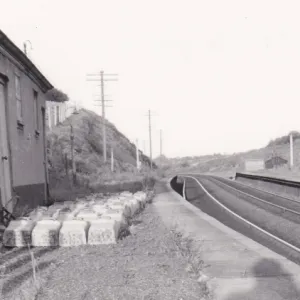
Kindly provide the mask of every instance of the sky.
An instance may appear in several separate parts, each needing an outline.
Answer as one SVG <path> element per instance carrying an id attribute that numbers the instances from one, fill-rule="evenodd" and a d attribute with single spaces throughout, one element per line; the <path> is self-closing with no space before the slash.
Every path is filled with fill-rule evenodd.
<path id="1" fill-rule="evenodd" d="M 292 130 L 300 130 L 300 34 L 299 1 L 235 0 L 212 0 L 208 1 L 196 0 L 126 0 L 88 0 L 82 1 L 70 0 L 9 0 L 0 4 L 1 13 L 0 27 L 21 50 L 24 41 L 29 40 L 33 46 L 29 56 L 54 86 L 68 94 L 72 102 L 101 114 L 101 107 L 96 106 L 100 89 L 95 82 L 86 81 L 88 73 L 101 72 L 118 74 L 118 81 L 105 83 L 105 93 L 112 101 L 106 111 L 107 119 L 113 123 L 132 141 L 138 140 L 140 148 L 149 152 L 148 110 L 152 110 L 152 140 L 154 157 L 160 154 L 160 130 L 162 130 L 162 153 L 169 157 L 239 152 L 265 146 L 270 139 L 286 134 Z"/>

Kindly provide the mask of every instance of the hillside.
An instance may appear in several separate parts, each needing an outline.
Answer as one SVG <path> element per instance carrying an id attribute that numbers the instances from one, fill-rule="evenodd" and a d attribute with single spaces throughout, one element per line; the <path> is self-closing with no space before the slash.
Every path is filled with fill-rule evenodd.
<path id="1" fill-rule="evenodd" d="M 169 172 L 167 173 L 194 172 L 213 174 L 218 174 L 224 176 L 233 176 L 237 172 L 245 171 L 244 166 L 245 159 L 263 159 L 265 160 L 271 157 L 273 152 L 289 161 L 290 150 L 289 145 L 289 134 L 278 138 L 269 142 L 266 147 L 254 150 L 246 151 L 248 152 L 235 153 L 231 155 L 224 155 L 218 154 L 194 157 L 170 158 L 164 157 L 161 164 L 159 158 L 156 159 L 156 163 Z M 278 169 L 259 171 L 257 173 L 275 176 L 279 176 L 294 179 L 300 179 L 299 173 L 300 175 L 300 134 L 294 131 L 294 169 L 291 171 L 287 165 Z"/>
<path id="2" fill-rule="evenodd" d="M 103 163 L 102 136 L 102 117 L 88 110 L 82 109 L 73 115 L 64 121 L 64 122 L 47 133 L 48 143 L 50 184 L 53 186 L 57 182 L 61 182 L 67 177 L 66 174 L 70 175 L 71 169 L 71 156 L 70 125 L 73 124 L 74 140 L 74 157 L 78 181 L 86 185 L 96 182 L 104 182 L 114 177 L 110 170 L 110 151 L 112 146 L 114 149 L 114 158 L 115 174 L 132 173 L 136 173 L 136 149 L 134 144 L 111 123 L 107 121 L 106 131 L 107 133 L 107 164 Z M 149 158 L 141 153 L 140 158 L 143 168 L 147 168 L 150 163 Z"/>

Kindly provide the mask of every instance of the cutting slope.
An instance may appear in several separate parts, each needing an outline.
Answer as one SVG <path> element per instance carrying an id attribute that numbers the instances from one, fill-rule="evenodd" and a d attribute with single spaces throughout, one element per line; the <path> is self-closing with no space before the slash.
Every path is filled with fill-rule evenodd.
<path id="1" fill-rule="evenodd" d="M 112 146 L 114 149 L 114 164 L 116 173 L 127 172 L 135 172 L 136 168 L 136 149 L 134 144 L 111 123 L 107 121 L 107 156 L 108 160 L 105 165 L 103 161 L 102 136 L 102 117 L 88 110 L 82 109 L 77 113 L 73 115 L 58 126 L 48 133 L 48 141 L 50 184 L 52 179 L 61 179 L 65 177 L 65 174 L 71 170 L 71 143 L 70 134 L 71 124 L 73 125 L 74 139 L 74 158 L 76 165 L 77 177 L 80 179 L 87 179 L 91 181 L 102 179 L 109 176 L 110 170 L 110 151 Z M 140 152 L 140 159 L 144 168 L 147 168 L 150 162 L 149 158 Z"/>

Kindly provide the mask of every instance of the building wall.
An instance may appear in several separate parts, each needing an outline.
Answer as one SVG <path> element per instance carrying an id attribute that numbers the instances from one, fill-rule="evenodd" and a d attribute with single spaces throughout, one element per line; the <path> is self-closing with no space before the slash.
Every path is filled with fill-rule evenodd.
<path id="1" fill-rule="evenodd" d="M 265 168 L 264 160 L 246 160 L 245 163 L 245 170 L 248 171 L 256 171 L 261 170 Z"/>
<path id="2" fill-rule="evenodd" d="M 14 189 L 21 199 L 21 205 L 35 206 L 38 204 L 44 204 L 46 199 L 45 188 L 46 177 L 45 168 L 45 154 L 43 128 L 42 107 L 45 107 L 45 95 L 34 81 L 32 75 L 25 71 L 21 65 L 16 61 L 0 47 L 0 72 L 7 76 L 8 80 L 6 88 L 7 94 L 7 98 L 8 112 L 7 119 L 9 138 L 9 142 L 11 151 L 12 183 Z M 15 73 L 19 73 L 20 79 L 22 106 L 23 118 L 23 129 L 17 123 L 17 106 L 15 86 Z M 39 135 L 36 135 L 35 130 L 34 101 L 33 89 L 38 92 Z"/>

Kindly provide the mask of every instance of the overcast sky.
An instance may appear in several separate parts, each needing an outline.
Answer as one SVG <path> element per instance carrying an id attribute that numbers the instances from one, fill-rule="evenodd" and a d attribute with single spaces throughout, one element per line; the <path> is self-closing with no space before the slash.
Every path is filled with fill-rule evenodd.
<path id="1" fill-rule="evenodd" d="M 21 48 L 25 40 L 31 40 L 33 48 L 30 54 L 34 62 L 53 85 L 67 93 L 72 100 L 101 114 L 101 108 L 95 106 L 95 95 L 99 94 L 94 83 L 86 81 L 86 74 L 103 70 L 108 73 L 118 73 L 119 82 L 106 83 L 106 93 L 113 102 L 113 108 L 107 108 L 107 118 L 132 140 L 138 138 L 143 151 L 145 141 L 148 149 L 148 120 L 146 116 L 148 109 L 153 110 L 153 155 L 159 154 L 159 130 L 163 129 L 163 153 L 169 157 L 179 156 L 237 152 L 264 146 L 272 138 L 285 134 L 291 130 L 300 130 L 300 34 L 299 1 L 289 1 L 239 0 L 235 1 L 213 0 L 208 1 L 196 0 L 154 0 L 150 1 L 136 0 L 83 1 L 69 0 L 8 0 L 0 4 L 1 13 L 0 28 Z"/>

